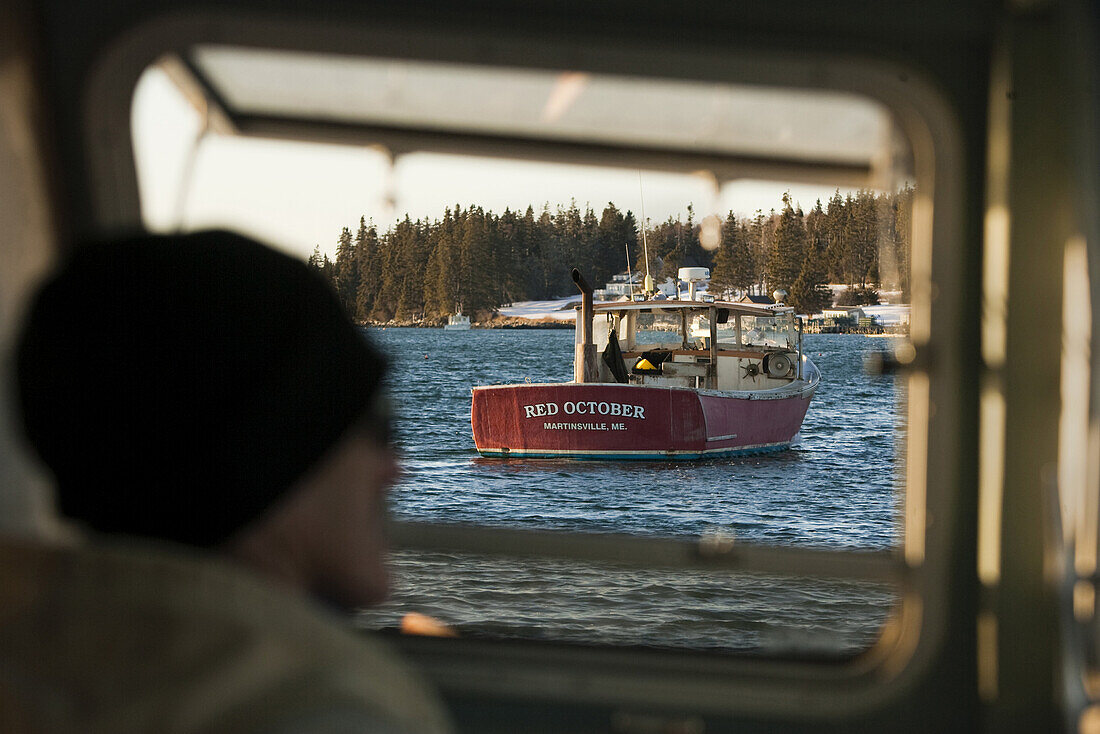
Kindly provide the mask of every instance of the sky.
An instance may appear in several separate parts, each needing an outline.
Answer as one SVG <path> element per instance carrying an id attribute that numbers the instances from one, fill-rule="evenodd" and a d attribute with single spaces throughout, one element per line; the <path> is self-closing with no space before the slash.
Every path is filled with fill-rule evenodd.
<path id="1" fill-rule="evenodd" d="M 779 209 L 784 190 L 807 211 L 819 197 L 825 203 L 835 188 L 775 182 L 735 181 L 718 189 L 706 177 L 617 168 L 604 168 L 423 153 L 402 155 L 392 165 L 387 154 L 371 148 L 258 139 L 200 133 L 200 118 L 163 73 L 151 67 L 138 82 L 133 109 L 134 145 L 143 215 L 149 228 L 162 231 L 219 226 L 239 230 L 304 258 L 317 247 L 332 256 L 342 227 L 356 228 L 361 216 L 373 220 L 383 231 L 407 214 L 412 218 L 440 219 L 446 207 L 476 205 L 498 213 L 549 204 L 552 211 L 575 200 L 579 207 L 591 206 L 598 214 L 609 202 L 655 223 L 686 214 L 687 204 L 693 204 L 697 222 L 710 213 L 750 216 L 757 210 Z"/>

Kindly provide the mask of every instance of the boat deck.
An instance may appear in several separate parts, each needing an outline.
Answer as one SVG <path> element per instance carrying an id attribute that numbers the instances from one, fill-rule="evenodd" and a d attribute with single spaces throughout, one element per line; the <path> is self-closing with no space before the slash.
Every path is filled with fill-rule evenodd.
<path id="1" fill-rule="evenodd" d="M 622 352 L 623 363 L 631 384 L 645 384 L 731 391 L 766 390 L 788 386 L 797 375 L 797 363 L 786 376 L 778 377 L 767 374 L 767 359 L 780 352 L 774 350 L 738 349 L 718 349 L 716 365 L 712 365 L 712 351 L 697 349 L 665 349 L 660 345 L 646 345 L 647 349 Z M 631 369 L 638 359 L 655 351 L 668 352 L 668 359 L 661 364 L 659 371 L 652 374 L 642 373 Z M 600 383 L 615 383 L 615 377 L 601 355 L 598 366 Z"/>

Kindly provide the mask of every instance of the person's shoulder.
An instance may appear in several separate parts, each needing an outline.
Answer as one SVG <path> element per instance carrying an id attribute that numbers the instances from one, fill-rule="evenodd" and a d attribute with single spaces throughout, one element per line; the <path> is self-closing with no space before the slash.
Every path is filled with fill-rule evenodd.
<path id="1" fill-rule="evenodd" d="M 352 630 L 347 622 L 294 592 L 276 587 L 233 564 L 182 548 L 141 543 L 99 543 L 77 548 L 36 549 L 20 545 L 4 547 L 2 552 L 18 554 L 31 573 L 19 573 L 22 583 L 5 583 L 7 597 L 17 597 L 22 610 L 17 621 L 23 638 L 21 659 L 33 661 L 36 680 L 61 681 L 82 701 L 92 701 L 105 724 L 113 721 L 114 711 L 126 710 L 129 722 L 191 721 L 195 730 L 281 732 L 294 721 L 313 721 L 336 733 L 355 720 L 372 723 L 372 731 L 448 732 L 447 716 L 431 688 L 379 639 Z M 103 730 L 141 730 L 107 726 Z"/>
<path id="2" fill-rule="evenodd" d="M 411 729 L 390 719 L 382 718 L 359 707 L 347 706 L 343 707 L 332 706 L 324 709 L 311 711 L 277 722 L 270 727 L 256 732 L 256 734 L 363 734 L 367 732 L 371 734 L 413 734 L 420 729 Z"/>

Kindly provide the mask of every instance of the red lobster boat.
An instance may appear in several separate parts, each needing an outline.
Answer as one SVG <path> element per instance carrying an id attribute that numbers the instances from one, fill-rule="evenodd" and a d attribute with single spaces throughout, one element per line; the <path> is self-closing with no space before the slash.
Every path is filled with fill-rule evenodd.
<path id="1" fill-rule="evenodd" d="M 789 447 L 801 424 L 821 376 L 814 364 L 801 353 L 801 323 L 788 306 L 689 300 L 640 300 L 593 304 L 591 290 L 575 269 L 572 274 L 585 297 L 577 319 L 574 380 L 568 383 L 479 386 L 473 389 L 471 419 L 475 445 L 481 455 L 491 457 L 678 460 L 723 457 L 780 450 Z"/>

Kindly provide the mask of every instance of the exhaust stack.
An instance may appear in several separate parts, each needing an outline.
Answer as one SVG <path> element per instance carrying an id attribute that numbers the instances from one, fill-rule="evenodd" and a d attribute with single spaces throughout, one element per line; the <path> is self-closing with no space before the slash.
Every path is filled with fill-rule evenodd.
<path id="1" fill-rule="evenodd" d="M 577 268 L 571 270 L 572 279 L 582 294 L 582 304 L 575 331 L 576 338 L 575 342 L 574 383 L 593 383 L 598 381 L 598 370 L 596 358 L 596 349 L 593 340 L 593 290 Z"/>

